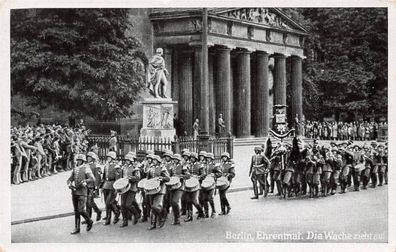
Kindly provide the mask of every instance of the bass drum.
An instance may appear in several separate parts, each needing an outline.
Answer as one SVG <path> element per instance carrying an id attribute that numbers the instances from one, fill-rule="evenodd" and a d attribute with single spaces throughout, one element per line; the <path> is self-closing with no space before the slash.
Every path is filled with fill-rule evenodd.
<path id="1" fill-rule="evenodd" d="M 144 178 L 142 179 L 138 182 L 137 187 L 141 189 L 144 189 L 145 184 L 147 180 L 147 178 Z"/>
<path id="2" fill-rule="evenodd" d="M 113 187 L 117 193 L 122 194 L 126 192 L 130 189 L 131 185 L 128 178 L 120 178 L 114 182 Z"/>
<path id="3" fill-rule="evenodd" d="M 180 188 L 181 186 L 181 182 L 179 177 L 173 176 L 174 177 L 170 177 L 170 181 L 165 183 L 171 191 L 172 190 L 176 190 Z"/>
<path id="4" fill-rule="evenodd" d="M 225 176 L 221 176 L 223 177 L 218 178 L 216 182 L 216 186 L 219 190 L 223 190 L 228 189 L 226 188 L 230 186 L 230 184 L 228 180 Z"/>
<path id="5" fill-rule="evenodd" d="M 202 182 L 201 187 L 205 190 L 210 190 L 215 189 L 216 184 L 215 181 L 214 177 L 212 176 L 207 176 Z"/>
<path id="6" fill-rule="evenodd" d="M 160 182 L 158 178 L 153 178 L 148 180 L 147 180 L 145 184 L 144 189 L 147 195 L 151 195 L 156 194 L 160 192 L 161 188 Z"/>
<path id="7" fill-rule="evenodd" d="M 192 192 L 196 191 L 200 189 L 200 186 L 198 178 L 194 177 L 192 177 L 188 179 L 185 182 L 185 190 L 188 192 Z"/>

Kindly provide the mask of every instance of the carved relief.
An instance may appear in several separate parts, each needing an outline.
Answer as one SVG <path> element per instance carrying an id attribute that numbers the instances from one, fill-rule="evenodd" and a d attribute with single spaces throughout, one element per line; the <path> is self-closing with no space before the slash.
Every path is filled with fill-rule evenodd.
<path id="1" fill-rule="evenodd" d="M 231 36 L 232 34 L 232 29 L 233 23 L 232 22 L 228 22 L 227 25 L 227 35 Z"/>
<path id="2" fill-rule="evenodd" d="M 287 42 L 288 34 L 287 33 L 283 33 L 283 43 L 286 44 Z"/>
<path id="3" fill-rule="evenodd" d="M 272 26 L 282 28 L 291 29 L 291 27 L 287 25 L 284 19 L 276 14 L 271 12 L 268 8 L 240 8 L 242 9 L 238 9 L 228 12 L 226 15 L 233 18 L 249 21 L 256 23 Z"/>
<path id="4" fill-rule="evenodd" d="M 201 20 L 197 19 L 193 20 L 190 21 L 192 22 L 194 29 L 194 31 L 201 31 L 202 29 L 202 24 Z"/>
<path id="5" fill-rule="evenodd" d="M 248 38 L 251 39 L 254 37 L 254 27 L 250 26 L 249 28 L 248 26 Z"/>
<path id="6" fill-rule="evenodd" d="M 266 30 L 266 41 L 269 41 L 267 42 L 271 41 L 271 31 L 270 30 Z"/>

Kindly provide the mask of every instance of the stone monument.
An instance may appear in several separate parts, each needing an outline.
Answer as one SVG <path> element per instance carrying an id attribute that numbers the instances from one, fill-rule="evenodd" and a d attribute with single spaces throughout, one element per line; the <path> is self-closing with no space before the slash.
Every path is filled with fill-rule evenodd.
<path id="1" fill-rule="evenodd" d="M 153 97 L 146 98 L 141 102 L 143 106 L 143 125 L 140 132 L 141 136 L 169 137 L 173 139 L 176 135 L 176 131 L 173 124 L 174 106 L 177 102 L 172 100 L 172 99 L 165 96 L 168 85 L 166 76 L 169 74 L 165 67 L 165 61 L 163 57 L 163 48 L 157 48 L 156 53 L 150 60 L 147 71 L 147 87 Z"/>

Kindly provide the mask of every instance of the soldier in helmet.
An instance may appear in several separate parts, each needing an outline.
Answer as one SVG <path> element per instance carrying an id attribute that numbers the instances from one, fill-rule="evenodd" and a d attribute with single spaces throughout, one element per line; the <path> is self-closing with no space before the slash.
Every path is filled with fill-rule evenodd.
<path id="1" fill-rule="evenodd" d="M 68 187 L 72 190 L 72 200 L 74 209 L 75 217 L 75 229 L 71 233 L 72 235 L 80 233 L 80 216 L 83 216 L 87 224 L 87 231 L 91 230 L 93 222 L 85 210 L 86 203 L 87 197 L 87 183 L 94 181 L 96 181 L 89 167 L 85 165 L 86 159 L 85 155 L 79 153 L 76 157 L 77 165 L 72 171 L 71 175 L 68 179 L 67 182 Z"/>
<path id="2" fill-rule="evenodd" d="M 120 214 L 120 212 L 117 206 L 116 199 L 116 193 L 113 187 L 114 182 L 121 177 L 121 170 L 119 166 L 116 161 L 116 152 L 110 151 L 107 155 L 107 160 L 104 169 L 101 187 L 103 191 L 105 201 L 106 209 L 106 215 L 107 219 L 104 225 L 110 225 L 112 212 L 114 212 L 115 216 L 113 224 L 118 223 Z"/>
<path id="3" fill-rule="evenodd" d="M 137 184 L 140 179 L 140 169 L 135 165 L 136 158 L 136 154 L 130 151 L 125 157 L 125 164 L 122 170 L 122 178 L 128 178 L 130 185 L 130 189 L 126 192 L 121 195 L 121 206 L 123 218 L 123 223 L 120 227 L 124 227 L 128 226 L 128 212 L 134 216 L 134 220 L 133 224 L 136 225 L 141 215 L 141 211 L 139 206 L 136 201 L 136 194 L 138 191 Z"/>
<path id="4" fill-rule="evenodd" d="M 214 201 L 214 196 L 215 188 L 212 189 L 202 190 L 202 198 L 204 209 L 205 214 L 205 218 L 209 218 L 209 204 L 212 210 L 211 217 L 212 218 L 216 217 L 216 213 Z M 205 156 L 206 163 L 205 164 L 205 169 L 206 173 L 203 178 L 204 179 L 208 176 L 214 176 L 214 178 L 221 176 L 220 166 L 214 164 L 214 154 L 212 153 L 206 153 Z"/>
<path id="5" fill-rule="evenodd" d="M 253 199 L 258 199 L 259 191 L 258 187 L 258 183 L 263 187 L 265 192 L 265 196 L 267 195 L 268 191 L 268 183 L 266 180 L 266 176 L 264 176 L 268 174 L 268 168 L 270 164 L 269 160 L 263 155 L 261 154 L 262 152 L 262 148 L 260 147 L 255 147 L 254 149 L 255 155 L 252 156 L 252 158 L 249 172 L 249 176 L 251 179 L 253 183 L 254 197 L 250 198 Z"/>
<path id="6" fill-rule="evenodd" d="M 141 179 L 146 178 L 147 178 L 148 171 L 151 165 L 153 158 L 154 152 L 150 151 L 146 151 L 145 153 L 146 155 L 144 159 L 141 163 L 140 165 L 140 169 Z M 142 204 L 143 218 L 142 216 L 141 222 L 146 222 L 148 218 L 150 215 L 150 204 L 148 196 L 145 192 L 143 188 L 141 190 L 141 194 L 143 199 Z"/>
<path id="7" fill-rule="evenodd" d="M 88 152 L 87 155 L 88 168 L 89 166 L 95 178 L 95 181 L 91 181 L 87 183 L 88 192 L 87 197 L 87 207 L 86 205 L 87 212 L 90 218 L 91 218 L 92 212 L 92 208 L 96 213 L 96 217 L 97 215 L 96 221 L 99 221 L 101 218 L 102 211 L 99 209 L 94 200 L 96 192 L 101 181 L 102 172 L 100 167 L 96 164 L 98 158 L 96 154 L 93 152 Z M 84 221 L 83 224 L 85 224 Z"/>
<path id="8" fill-rule="evenodd" d="M 184 168 L 185 169 L 189 170 L 190 168 L 190 154 L 191 154 L 189 150 L 187 149 L 183 149 L 181 153 L 182 159 L 183 159 L 181 163 Z M 181 200 L 181 216 L 182 216 L 186 215 L 187 211 L 187 195 L 185 194 L 183 194 Z"/>
<path id="9" fill-rule="evenodd" d="M 228 180 L 230 184 L 225 188 L 220 190 L 219 188 L 221 211 L 220 215 L 225 215 L 229 213 L 231 209 L 229 202 L 227 198 L 226 193 L 231 184 L 232 180 L 235 176 L 235 170 L 234 163 L 230 156 L 231 155 L 227 152 L 223 152 L 221 156 L 221 168 L 222 176 L 225 176 Z"/>
<path id="10" fill-rule="evenodd" d="M 186 188 L 185 194 L 187 199 L 187 218 L 183 221 L 188 222 L 193 220 L 193 211 L 192 206 L 193 204 L 198 211 L 198 215 L 197 219 L 203 218 L 204 216 L 202 208 L 202 206 L 199 202 L 200 188 L 200 183 L 199 185 L 198 183 L 197 188 L 192 189 Z M 194 152 L 193 151 L 190 155 L 190 169 L 188 177 L 186 179 L 190 178 L 192 176 L 196 176 L 201 184 L 202 180 L 202 179 L 205 174 L 204 166 L 199 162 L 198 161 L 198 154 Z"/>

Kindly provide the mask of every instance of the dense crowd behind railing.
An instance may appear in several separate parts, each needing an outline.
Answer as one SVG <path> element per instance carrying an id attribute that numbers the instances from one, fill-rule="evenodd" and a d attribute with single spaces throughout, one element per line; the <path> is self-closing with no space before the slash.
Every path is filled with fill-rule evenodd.
<path id="1" fill-rule="evenodd" d="M 362 141 L 369 140 L 377 140 L 379 135 L 380 130 L 387 127 L 387 122 L 360 122 L 356 121 L 352 122 L 335 122 L 337 121 L 330 122 L 306 121 L 306 123 L 302 123 L 300 126 L 302 133 L 305 137 L 313 139 L 328 140 L 358 140 Z"/>
<path id="2" fill-rule="evenodd" d="M 79 126 L 72 128 L 67 126 L 57 125 L 41 125 L 37 126 L 20 126 L 11 128 L 11 182 L 14 184 L 36 180 L 63 171 L 70 170 L 74 165 L 74 154 L 87 151 L 88 145 L 87 137 L 90 132 L 83 126 Z"/>

